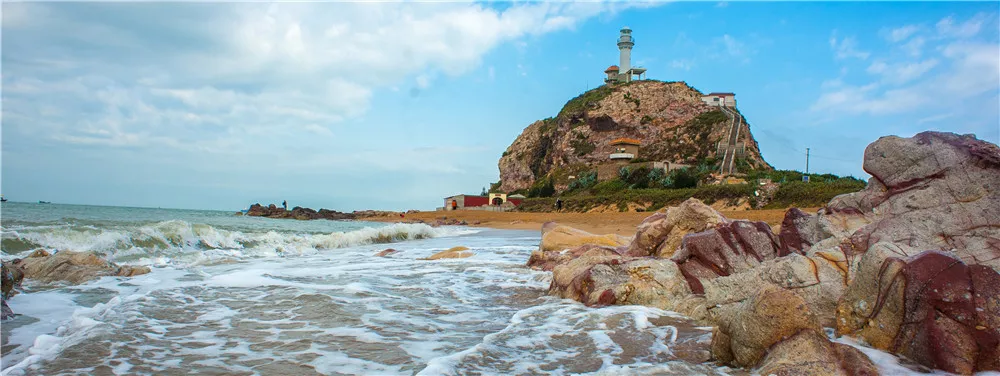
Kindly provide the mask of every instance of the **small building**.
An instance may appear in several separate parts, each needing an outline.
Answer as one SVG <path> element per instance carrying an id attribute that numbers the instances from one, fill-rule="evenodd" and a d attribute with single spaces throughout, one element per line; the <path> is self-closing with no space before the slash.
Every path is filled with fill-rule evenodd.
<path id="1" fill-rule="evenodd" d="M 444 205 L 443 210 L 481 209 L 488 206 L 519 206 L 525 197 L 521 195 L 514 195 L 508 196 L 503 193 L 491 193 L 487 196 L 479 195 L 467 195 L 463 194 L 451 196 L 444 199 Z"/>
<path id="2" fill-rule="evenodd" d="M 606 75 L 605 82 L 608 83 L 617 82 L 619 73 L 619 67 L 616 65 L 612 65 L 605 70 Z"/>
<path id="3" fill-rule="evenodd" d="M 707 104 L 717 106 L 736 107 L 735 93 L 727 93 L 713 92 L 702 97 L 702 101 Z"/>
<path id="4" fill-rule="evenodd" d="M 626 163 L 635 158 L 638 154 L 641 143 L 639 140 L 630 138 L 619 138 L 612 141 L 608 144 L 613 148 L 609 156 L 610 159 L 616 162 L 622 162 Z"/>
<path id="5" fill-rule="evenodd" d="M 466 208 L 483 206 L 489 204 L 489 199 L 487 196 L 475 195 L 468 195 L 460 194 L 444 198 L 444 210 L 460 210 Z"/>

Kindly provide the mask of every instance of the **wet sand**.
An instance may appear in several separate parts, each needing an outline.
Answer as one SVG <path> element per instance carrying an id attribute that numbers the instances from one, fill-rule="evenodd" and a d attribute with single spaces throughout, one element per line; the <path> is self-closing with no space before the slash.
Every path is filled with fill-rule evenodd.
<path id="1" fill-rule="evenodd" d="M 386 222 L 408 222 L 421 220 L 428 223 L 441 219 L 465 221 L 471 226 L 504 229 L 539 230 L 544 222 L 551 221 L 599 234 L 614 233 L 626 236 L 634 235 L 636 226 L 653 213 L 649 212 L 574 213 L 536 213 L 514 212 L 496 212 L 469 210 L 458 210 L 456 211 L 433 211 L 409 213 L 402 218 L 398 214 L 378 217 L 358 218 L 362 220 Z M 726 217 L 732 219 L 743 219 L 766 222 L 777 231 L 787 209 L 764 210 L 719 211 Z M 801 208 L 808 213 L 815 213 L 819 208 Z"/>

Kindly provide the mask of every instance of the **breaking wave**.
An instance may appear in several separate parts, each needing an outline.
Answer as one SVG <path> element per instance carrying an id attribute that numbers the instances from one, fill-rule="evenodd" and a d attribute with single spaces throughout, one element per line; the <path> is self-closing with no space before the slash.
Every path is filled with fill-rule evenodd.
<path id="1" fill-rule="evenodd" d="M 301 233 L 271 230 L 263 231 L 244 231 L 218 228 L 210 225 L 177 220 L 170 220 L 138 226 L 114 226 L 108 227 L 74 224 L 3 228 L 2 249 L 5 256 L 22 257 L 39 248 L 54 250 L 95 251 L 116 262 L 131 264 L 192 264 L 211 263 L 237 258 L 287 256 L 310 254 L 326 250 L 372 244 L 392 243 L 411 240 L 460 235 L 477 232 L 475 229 L 450 227 L 438 228 L 423 224 L 393 224 L 326 233 Z"/>

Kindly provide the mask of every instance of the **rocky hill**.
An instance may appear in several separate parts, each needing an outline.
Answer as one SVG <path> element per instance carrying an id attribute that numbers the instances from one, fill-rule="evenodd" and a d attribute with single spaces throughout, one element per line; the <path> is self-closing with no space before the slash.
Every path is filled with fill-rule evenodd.
<path id="1" fill-rule="evenodd" d="M 716 106 L 707 105 L 700 99 L 704 94 L 683 82 L 668 82 L 644 80 L 592 89 L 567 102 L 556 117 L 537 121 L 528 126 L 505 151 L 499 162 L 500 178 L 499 191 L 510 192 L 529 188 L 541 178 L 552 177 L 557 190 L 565 189 L 569 176 L 592 170 L 599 164 L 608 162 L 608 156 L 612 149 L 609 143 L 615 139 L 625 137 L 641 140 L 642 146 L 636 159 L 640 161 L 665 161 L 695 165 L 704 163 L 718 167 L 723 155 L 716 155 L 717 144 L 725 139 L 730 129 L 730 118 Z M 739 173 L 754 169 L 773 169 L 761 157 L 758 146 L 744 118 L 739 141 L 746 144 L 746 155 L 734 162 Z"/>

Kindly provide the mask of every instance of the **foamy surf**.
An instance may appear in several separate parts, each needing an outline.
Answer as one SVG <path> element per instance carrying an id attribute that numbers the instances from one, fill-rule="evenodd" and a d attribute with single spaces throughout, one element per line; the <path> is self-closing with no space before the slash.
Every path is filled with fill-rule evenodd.
<path id="1" fill-rule="evenodd" d="M 196 265 L 243 258 L 306 255 L 327 250 L 372 244 L 382 244 L 439 237 L 459 236 L 476 233 L 478 229 L 459 227 L 434 227 L 424 224 L 382 224 L 368 223 L 362 228 L 324 233 L 234 230 L 180 220 L 171 220 L 138 226 L 110 226 L 100 227 L 88 225 L 5 226 L 2 236 L 5 257 L 25 257 L 35 249 L 94 251 L 106 256 L 111 261 L 126 264 L 153 265 L 179 264 L 184 265 Z"/>

